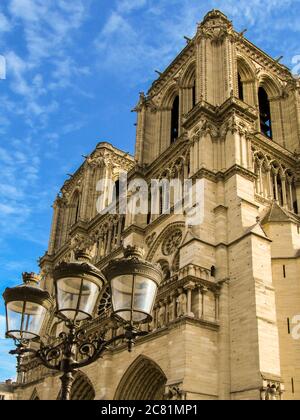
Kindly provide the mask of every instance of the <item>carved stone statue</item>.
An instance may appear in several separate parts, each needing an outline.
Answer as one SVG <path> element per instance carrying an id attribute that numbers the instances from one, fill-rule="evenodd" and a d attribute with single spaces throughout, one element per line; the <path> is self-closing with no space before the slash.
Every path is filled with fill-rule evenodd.
<path id="1" fill-rule="evenodd" d="M 174 306 L 175 304 L 173 298 L 171 297 L 168 307 L 168 322 L 169 322 L 173 321 L 174 313 Z"/>
<path id="2" fill-rule="evenodd" d="M 184 392 L 181 388 L 181 384 L 175 384 L 177 385 L 172 385 L 168 387 L 166 391 L 165 398 L 168 400 L 183 400 L 184 398 Z"/>
<path id="3" fill-rule="evenodd" d="M 179 289 L 179 295 L 176 300 L 177 304 L 177 317 L 180 317 L 186 315 L 187 311 L 187 297 L 185 293 L 184 293 L 182 289 Z"/>
<path id="4" fill-rule="evenodd" d="M 166 311 L 165 306 L 163 302 L 161 302 L 159 303 L 160 307 L 158 313 L 158 318 L 157 327 L 160 328 L 164 327 L 165 325 L 165 319 Z"/>

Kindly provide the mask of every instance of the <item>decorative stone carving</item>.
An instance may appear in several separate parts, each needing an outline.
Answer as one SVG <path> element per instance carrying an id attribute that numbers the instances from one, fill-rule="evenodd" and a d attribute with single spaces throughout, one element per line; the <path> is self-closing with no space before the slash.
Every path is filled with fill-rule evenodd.
<path id="1" fill-rule="evenodd" d="M 149 236 L 147 236 L 145 241 L 147 246 L 150 247 L 154 241 L 157 235 L 156 232 L 151 233 Z"/>
<path id="2" fill-rule="evenodd" d="M 234 37 L 233 26 L 231 22 L 220 12 L 216 10 L 209 13 L 205 18 L 202 24 L 198 28 L 197 35 L 198 39 L 200 37 L 204 38 L 209 39 L 214 43 L 222 43 L 226 36 L 231 36 L 232 40 Z"/>
<path id="3" fill-rule="evenodd" d="M 263 386 L 261 390 L 261 400 L 281 400 L 281 396 L 284 391 L 284 386 L 280 382 L 263 380 Z"/>
<path id="4" fill-rule="evenodd" d="M 172 322 L 174 320 L 175 306 L 175 302 L 173 296 L 170 296 L 169 302 L 168 305 L 168 322 Z"/>
<path id="5" fill-rule="evenodd" d="M 74 251 L 75 252 L 80 250 L 84 250 L 88 252 L 91 256 L 93 250 L 94 244 L 93 240 L 89 237 L 81 234 L 77 234 L 72 238 L 71 239 L 71 244 L 70 249 Z"/>
<path id="6" fill-rule="evenodd" d="M 179 295 L 176 300 L 177 306 L 177 316 L 178 318 L 183 316 L 186 315 L 187 311 L 187 297 L 182 288 L 181 287 L 178 291 Z"/>
<path id="7" fill-rule="evenodd" d="M 157 324 L 157 328 L 161 328 L 165 326 L 165 320 L 166 310 L 164 302 L 160 301 L 162 302 L 159 302 L 158 319 Z"/>
<path id="8" fill-rule="evenodd" d="M 182 390 L 182 384 L 180 383 L 178 384 L 176 384 L 170 385 L 166 387 L 165 398 L 167 400 L 184 400 L 185 398 L 186 393 Z"/>
<path id="9" fill-rule="evenodd" d="M 182 236 L 182 231 L 178 229 L 179 230 L 174 231 L 170 236 L 166 238 L 164 242 L 163 241 L 162 250 L 163 254 L 167 256 L 173 254 L 178 248 L 182 240 L 183 234 Z"/>

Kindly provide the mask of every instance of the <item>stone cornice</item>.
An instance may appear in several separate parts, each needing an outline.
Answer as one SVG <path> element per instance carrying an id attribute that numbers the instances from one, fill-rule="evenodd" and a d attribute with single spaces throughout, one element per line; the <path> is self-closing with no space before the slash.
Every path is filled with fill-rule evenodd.
<path id="1" fill-rule="evenodd" d="M 82 186 L 82 178 L 84 173 L 85 167 L 85 162 L 81 164 L 81 165 L 70 178 L 71 179 L 66 180 L 61 189 L 61 192 L 64 198 L 65 195 L 67 199 L 69 195 L 74 189 L 79 188 Z"/>
<path id="2" fill-rule="evenodd" d="M 226 181 L 236 174 L 238 174 L 245 177 L 251 181 L 255 181 L 256 177 L 256 175 L 251 171 L 238 165 L 233 165 L 232 167 L 225 171 L 214 172 L 209 170 L 205 168 L 202 168 L 195 173 L 192 177 L 194 179 L 199 179 L 204 178 L 209 180 L 213 182 L 218 182 L 218 180 L 222 180 Z"/>
<path id="3" fill-rule="evenodd" d="M 162 336 L 169 333 L 169 331 L 175 328 L 185 325 L 192 325 L 200 327 L 204 327 L 213 331 L 219 331 L 220 326 L 219 322 L 215 322 L 202 319 L 193 318 L 188 316 L 184 316 L 182 317 L 170 322 L 167 327 L 165 327 L 151 331 L 147 336 L 141 337 L 137 340 L 135 346 L 157 338 L 158 336 Z M 121 352 L 127 349 L 127 345 L 125 344 L 110 350 L 113 354 Z"/>
<path id="4" fill-rule="evenodd" d="M 122 236 L 125 237 L 130 234 L 133 233 L 138 233 L 142 235 L 144 235 L 145 231 L 145 229 L 141 227 L 134 224 L 132 224 L 123 231 Z"/>
<path id="5" fill-rule="evenodd" d="M 158 300 L 162 300 L 170 295 L 171 290 L 176 290 L 185 286 L 188 282 L 192 282 L 196 285 L 198 285 L 204 287 L 213 292 L 220 289 L 221 286 L 219 284 L 205 279 L 190 275 L 188 275 L 181 279 L 178 279 L 172 282 L 164 284 L 160 286 L 157 298 Z"/>
<path id="6" fill-rule="evenodd" d="M 230 247 L 236 244 L 242 240 L 243 240 L 248 237 L 253 235 L 270 243 L 273 241 L 265 236 L 264 236 L 252 231 L 247 231 L 239 237 L 230 242 L 227 246 Z"/>
<path id="7" fill-rule="evenodd" d="M 217 122 L 216 114 L 217 108 L 209 103 L 205 101 L 203 99 L 197 103 L 187 114 L 183 116 L 183 121 L 182 126 L 186 129 L 188 130 L 201 119 L 201 116 L 208 117 L 211 121 L 216 122 Z"/>
<path id="8" fill-rule="evenodd" d="M 224 172 L 218 172 L 217 175 L 217 179 L 222 178 L 226 181 L 236 174 L 243 176 L 249 180 L 251 181 L 255 181 L 256 179 L 256 175 L 250 170 L 240 166 L 241 165 L 233 165 L 233 166 Z"/>
<path id="9" fill-rule="evenodd" d="M 154 81 L 147 94 L 151 98 L 159 94 L 165 86 L 176 74 L 187 62 L 190 58 L 194 52 L 195 43 L 193 38 L 162 73 L 157 80 Z"/>
<path id="10" fill-rule="evenodd" d="M 291 152 L 272 140 L 260 133 L 250 133 L 249 136 L 253 145 L 258 147 L 266 153 L 273 155 L 274 159 L 277 159 L 278 157 L 285 162 L 288 167 L 296 168 L 295 167 L 297 163 L 297 158 L 294 153 Z"/>
<path id="11" fill-rule="evenodd" d="M 178 249 L 184 248 L 187 245 L 193 242 L 198 242 L 205 245 L 212 247 L 215 247 L 216 245 L 214 243 L 206 241 L 196 237 L 191 237 L 188 241 L 179 246 Z"/>
<path id="12" fill-rule="evenodd" d="M 249 58 L 249 54 L 254 61 L 265 69 L 266 68 L 274 73 L 278 77 L 285 81 L 289 80 L 293 80 L 293 77 L 289 69 L 285 66 L 279 63 L 258 47 L 256 46 L 250 41 L 247 38 L 238 36 L 236 39 L 237 52 L 246 53 Z M 237 36 L 239 34 L 236 32 Z"/>
<path id="13" fill-rule="evenodd" d="M 252 124 L 256 121 L 258 117 L 258 113 L 256 109 L 233 96 L 225 101 L 221 106 L 214 106 L 207 102 L 203 100 L 197 103 L 194 107 L 188 114 L 184 115 L 183 126 L 185 129 L 189 130 L 196 124 L 201 120 L 201 117 L 208 118 L 212 122 L 217 125 L 221 125 L 227 118 L 234 115 L 247 121 L 247 123 Z"/>
<path id="14" fill-rule="evenodd" d="M 217 114 L 219 119 L 223 120 L 227 115 L 233 113 L 231 112 L 235 112 L 237 116 L 245 118 L 247 121 L 252 122 L 256 121 L 258 117 L 258 112 L 256 108 L 252 106 L 247 104 L 239 99 L 233 96 L 232 96 L 226 100 L 222 105 L 217 108 Z"/>

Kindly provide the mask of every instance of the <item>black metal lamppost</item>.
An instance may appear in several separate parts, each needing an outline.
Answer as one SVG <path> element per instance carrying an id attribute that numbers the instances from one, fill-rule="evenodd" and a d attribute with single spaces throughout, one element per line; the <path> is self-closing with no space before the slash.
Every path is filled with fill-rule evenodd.
<path id="1" fill-rule="evenodd" d="M 6 306 L 6 336 L 15 340 L 16 349 L 9 353 L 17 355 L 19 372 L 25 354 L 30 353 L 39 359 L 45 367 L 62 372 L 61 380 L 62 384 L 61 393 L 61 400 L 70 400 L 75 371 L 98 360 L 112 343 L 125 338 L 130 352 L 137 337 L 148 334 L 138 329 L 139 324 L 150 322 L 152 318 L 151 314 L 154 304 L 158 287 L 162 279 L 161 268 L 143 259 L 143 250 L 130 246 L 125 249 L 123 258 L 112 260 L 103 271 L 104 275 L 96 267 L 92 265 L 88 254 L 82 251 L 76 254 L 76 261 L 68 263 L 62 263 L 55 268 L 53 274 L 55 286 L 56 316 L 64 322 L 68 332 L 60 333 L 58 345 L 44 345 L 41 340 L 41 334 L 47 319 L 47 314 L 53 307 L 54 301 L 48 292 L 39 288 L 37 280 L 35 276 L 28 274 L 23 275 L 24 284 L 13 288 L 7 288 L 3 295 Z M 107 279 L 110 286 L 112 305 L 112 318 L 120 323 L 124 328 L 124 333 L 109 340 L 105 340 L 105 332 L 98 330 L 98 338 L 94 339 L 89 336 L 84 328 L 79 328 L 82 322 L 92 320 L 94 311 L 100 294 Z M 35 350 L 29 346 L 33 341 L 40 343 L 39 349 Z"/>

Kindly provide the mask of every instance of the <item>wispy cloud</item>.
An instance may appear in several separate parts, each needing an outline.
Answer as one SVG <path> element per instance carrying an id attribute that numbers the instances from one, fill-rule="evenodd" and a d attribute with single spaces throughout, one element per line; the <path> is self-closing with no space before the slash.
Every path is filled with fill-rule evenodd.
<path id="1" fill-rule="evenodd" d="M 12 27 L 11 23 L 8 19 L 4 14 L 0 12 L 0 32 L 7 32 L 11 31 Z"/>
<path id="2" fill-rule="evenodd" d="M 38 238 L 38 228 L 30 219 L 45 206 L 49 207 L 49 195 L 52 191 L 43 191 L 43 181 L 40 175 L 40 163 L 44 156 L 50 157 L 51 144 L 50 140 L 47 148 L 42 147 L 49 141 L 49 123 L 61 108 L 60 98 L 64 89 L 75 90 L 77 95 L 90 94 L 79 89 L 74 80 L 79 77 L 83 78 L 89 75 L 89 68 L 87 64 L 78 63 L 72 49 L 74 32 L 78 31 L 89 15 L 89 0 L 75 0 L 71 2 L 64 0 L 8 0 L 6 7 L 0 6 L 0 32 L 7 33 L 13 29 L 23 41 L 16 44 L 17 48 L 12 48 L 5 44 L 3 55 L 5 55 L 7 67 L 7 78 L 2 85 L 6 89 L 1 93 L 0 114 L 0 231 L 1 237 L 13 235 L 17 232 L 19 236 L 46 246 L 46 231 Z M 56 127 L 52 138 L 74 131 L 83 125 L 84 117 L 79 121 L 73 121 L 70 113 L 69 122 L 65 118 Z"/>
<path id="3" fill-rule="evenodd" d="M 262 4 L 261 0 L 241 0 L 237 2 L 232 0 L 208 1 L 200 3 L 194 0 L 163 0 L 156 2 L 149 0 L 139 1 L 120 0 L 110 14 L 95 41 L 97 48 L 101 55 L 101 64 L 120 77 L 128 78 L 131 83 L 149 80 L 153 78 L 153 69 L 163 70 L 169 62 L 184 46 L 183 35 L 192 36 L 196 29 L 196 24 L 211 8 L 219 8 L 231 18 L 238 29 L 250 28 L 255 35 L 257 41 L 273 42 L 276 35 L 283 41 L 279 33 L 282 29 L 292 26 L 290 8 L 299 6 L 299 0 L 271 0 Z M 287 44 L 284 48 L 288 59 L 294 51 L 293 47 Z M 293 27 L 293 31 L 300 31 L 299 18 Z M 135 17 L 139 8 L 138 18 Z"/>

